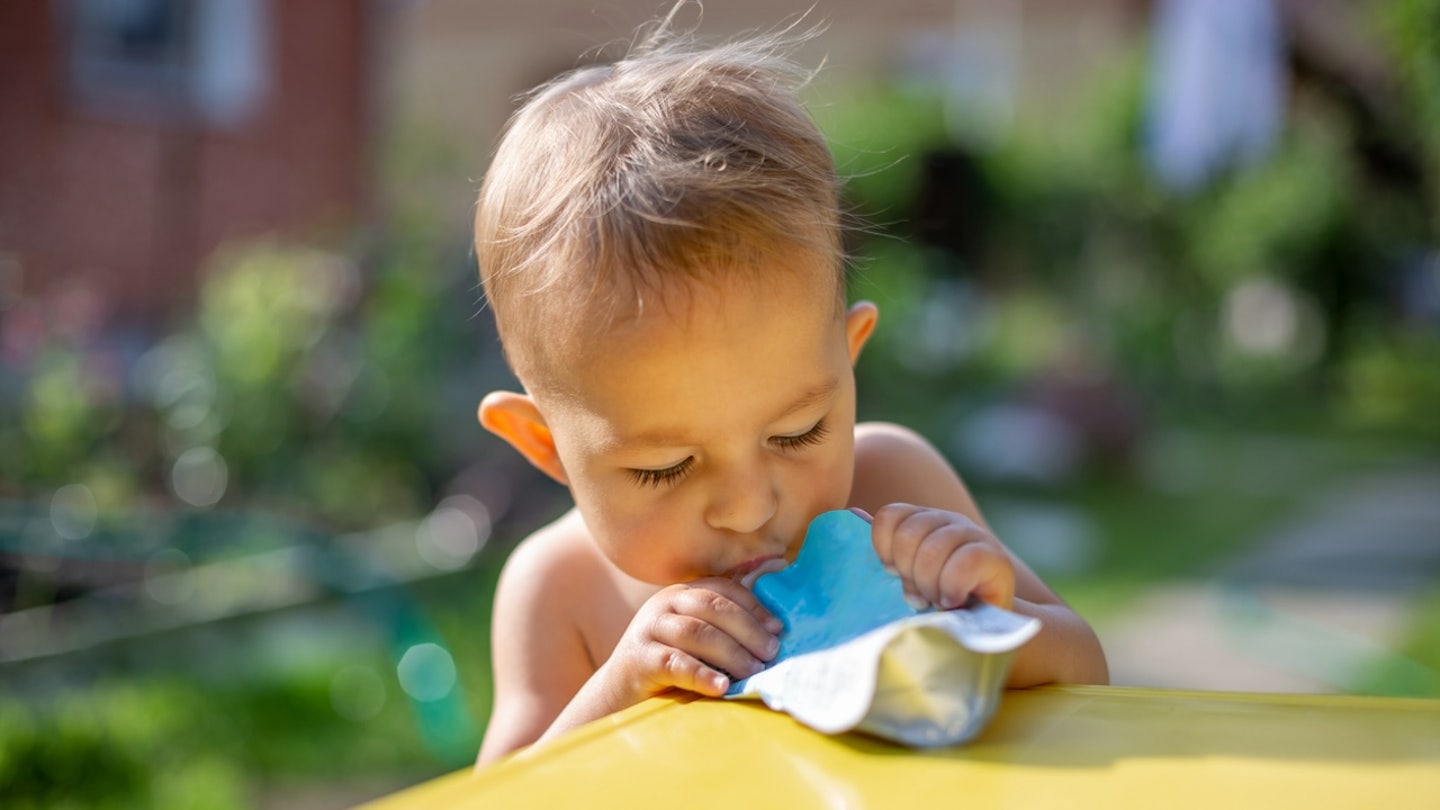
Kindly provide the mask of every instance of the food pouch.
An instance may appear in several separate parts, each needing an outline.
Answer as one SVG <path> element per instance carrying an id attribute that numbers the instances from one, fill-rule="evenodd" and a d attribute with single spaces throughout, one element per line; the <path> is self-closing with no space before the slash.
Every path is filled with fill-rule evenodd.
<path id="1" fill-rule="evenodd" d="M 787 568 L 760 576 L 752 587 L 759 600 L 785 624 L 778 654 L 765 671 L 731 685 L 726 698 L 759 698 L 770 708 L 786 712 L 802 723 L 829 735 L 856 729 L 918 748 L 962 743 L 979 733 L 996 710 L 1015 651 L 1039 631 L 1040 622 L 984 603 L 950 611 L 916 610 L 906 603 L 899 577 L 885 570 L 874 551 L 868 522 L 849 511 L 831 511 L 814 519 L 797 560 Z"/>

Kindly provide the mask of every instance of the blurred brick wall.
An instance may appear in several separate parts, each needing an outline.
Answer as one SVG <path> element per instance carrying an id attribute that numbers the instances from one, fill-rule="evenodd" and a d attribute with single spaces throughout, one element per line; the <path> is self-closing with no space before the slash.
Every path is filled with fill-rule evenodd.
<path id="1" fill-rule="evenodd" d="M 41 297 L 63 287 L 90 286 L 113 319 L 156 322 L 194 299 L 201 262 L 222 242 L 275 231 L 311 234 L 315 228 L 349 225 L 365 201 L 370 57 L 369 4 L 363 0 L 315 0 L 263 3 L 268 82 L 252 113 L 231 126 L 216 126 L 195 115 L 157 115 L 153 109 L 97 108 L 80 102 L 69 79 L 65 3 L 9 0 L 0 4 L 0 266 L 11 278 L 0 280 L 0 291 Z"/>

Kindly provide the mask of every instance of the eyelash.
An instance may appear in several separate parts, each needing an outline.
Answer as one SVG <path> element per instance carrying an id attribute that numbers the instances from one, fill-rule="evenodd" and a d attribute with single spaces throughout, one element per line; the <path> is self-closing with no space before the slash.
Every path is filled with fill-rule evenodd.
<path id="1" fill-rule="evenodd" d="M 819 444 L 827 437 L 829 432 L 826 422 L 823 418 L 809 430 L 802 434 L 795 436 L 782 436 L 774 437 L 773 441 L 783 449 L 792 450 Z"/>
<path id="2" fill-rule="evenodd" d="M 665 485 L 672 484 L 688 473 L 693 464 L 693 457 L 689 457 L 680 463 L 668 468 L 656 470 L 644 469 L 632 469 L 628 471 L 638 485 L 653 488 L 659 488 Z"/>
<path id="3" fill-rule="evenodd" d="M 675 483 L 689 472 L 695 460 L 691 457 L 671 467 L 657 470 L 643 469 L 632 469 L 628 471 L 637 484 L 645 487 L 656 488 Z M 803 434 L 792 436 L 777 436 L 771 440 L 784 450 L 795 450 L 821 443 L 829 435 L 828 427 L 823 419 Z"/>

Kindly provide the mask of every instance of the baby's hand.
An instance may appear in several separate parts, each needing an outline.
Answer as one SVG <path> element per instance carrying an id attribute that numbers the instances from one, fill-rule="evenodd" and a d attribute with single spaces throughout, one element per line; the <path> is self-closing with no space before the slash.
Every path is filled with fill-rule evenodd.
<path id="1" fill-rule="evenodd" d="M 896 503 L 881 508 L 873 518 L 872 538 L 878 558 L 901 577 L 908 603 L 926 602 L 942 609 L 951 609 L 964 605 L 971 596 L 1007 610 L 1014 604 L 1015 576 L 1010 558 L 996 537 L 963 514 Z"/>
<path id="2" fill-rule="evenodd" d="M 778 633 L 784 628 L 780 621 L 768 612 L 748 589 L 729 579 L 709 578 L 664 588 L 646 601 L 629 625 L 609 660 L 602 667 L 602 675 L 635 702 L 675 688 L 711 696 L 722 696 L 730 685 L 730 678 L 741 679 L 757 673 L 779 650 Z"/>

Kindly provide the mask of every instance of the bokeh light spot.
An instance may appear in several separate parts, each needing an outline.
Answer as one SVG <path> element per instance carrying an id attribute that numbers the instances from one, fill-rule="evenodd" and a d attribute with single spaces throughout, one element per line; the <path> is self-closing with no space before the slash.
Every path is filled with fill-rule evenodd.
<path id="1" fill-rule="evenodd" d="M 52 496 L 50 510 L 50 520 L 56 534 L 67 540 L 78 540 L 89 536 L 95 528 L 98 508 L 96 499 L 89 487 L 82 484 L 70 484 L 58 488 Z"/>
<path id="2" fill-rule="evenodd" d="M 425 702 L 440 700 L 448 695 L 456 684 L 456 670 L 452 656 L 446 649 L 437 644 L 428 642 L 411 646 L 402 657 L 397 667 L 397 673 L 402 689 L 415 700 Z"/>
<path id="3" fill-rule="evenodd" d="M 484 504 L 469 496 L 455 496 L 444 501 L 421 523 L 416 532 L 417 552 L 424 561 L 441 570 L 453 570 L 467 565 L 489 539 L 491 524 L 489 513 Z"/>
<path id="4" fill-rule="evenodd" d="M 199 507 L 213 506 L 222 498 L 228 485 L 228 469 L 222 456 L 211 447 L 197 447 L 187 450 L 179 456 L 172 468 L 172 486 L 176 495 L 188 504 Z"/>

